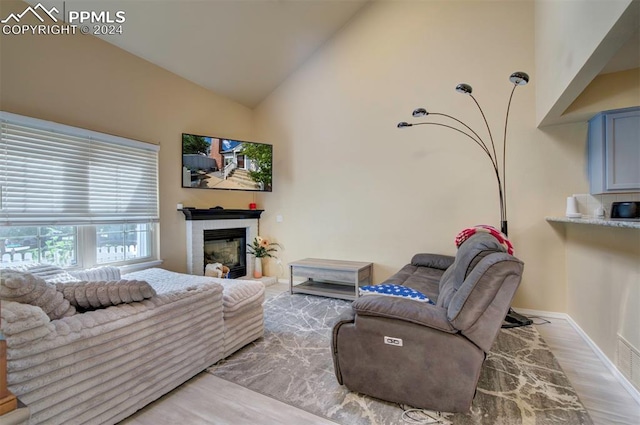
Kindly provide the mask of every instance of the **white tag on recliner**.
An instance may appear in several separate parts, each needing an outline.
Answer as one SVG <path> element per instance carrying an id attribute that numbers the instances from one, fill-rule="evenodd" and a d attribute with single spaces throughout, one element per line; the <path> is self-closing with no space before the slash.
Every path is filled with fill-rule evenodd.
<path id="1" fill-rule="evenodd" d="M 389 345 L 398 346 L 400 347 L 403 346 L 403 340 L 399 338 L 390 337 L 388 336 L 384 336 L 384 343 Z"/>

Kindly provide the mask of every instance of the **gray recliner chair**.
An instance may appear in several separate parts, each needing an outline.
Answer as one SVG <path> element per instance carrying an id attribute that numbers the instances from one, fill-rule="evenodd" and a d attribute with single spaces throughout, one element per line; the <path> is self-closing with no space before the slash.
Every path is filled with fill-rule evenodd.
<path id="1" fill-rule="evenodd" d="M 465 412 L 470 409 L 484 360 L 498 334 L 513 297 L 520 283 L 524 264 L 516 258 L 508 254 L 493 236 L 485 233 L 477 233 L 461 244 L 455 257 L 430 254 L 417 254 L 412 261 L 386 282 L 404 285 L 421 292 L 434 300 L 435 305 L 409 299 L 377 295 L 363 295 L 353 302 L 352 310 L 335 324 L 333 331 L 333 357 L 336 376 L 339 382 L 351 390 L 389 401 L 407 404 L 414 407 L 447 412 Z"/>

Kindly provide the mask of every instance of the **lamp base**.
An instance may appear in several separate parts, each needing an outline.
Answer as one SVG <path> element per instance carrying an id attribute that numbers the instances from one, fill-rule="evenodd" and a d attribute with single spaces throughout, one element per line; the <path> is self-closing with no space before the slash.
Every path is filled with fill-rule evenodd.
<path id="1" fill-rule="evenodd" d="M 511 308 L 510 308 L 504 320 L 507 322 L 502 325 L 502 328 L 511 328 L 515 327 L 528 326 L 533 324 L 532 320 L 516 312 Z"/>

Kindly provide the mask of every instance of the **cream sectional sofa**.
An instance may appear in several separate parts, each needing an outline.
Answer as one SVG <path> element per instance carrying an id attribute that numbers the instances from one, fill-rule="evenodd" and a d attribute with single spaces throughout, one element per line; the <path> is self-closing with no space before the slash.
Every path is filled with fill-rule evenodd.
<path id="1" fill-rule="evenodd" d="M 115 424 L 263 334 L 263 315 L 264 285 L 258 281 L 229 280 L 175 273 L 160 269 L 150 269 L 123 275 L 123 279 L 148 281 L 157 294 L 146 300 L 81 313 L 51 321 L 40 307 L 9 301 L 1 301 L 2 328 L 7 344 L 9 389 L 30 407 L 31 415 L 30 424 Z M 116 268 L 105 268 L 78 273 L 74 277 L 83 280 L 113 280 L 120 277 Z M 44 278 L 54 282 L 61 274 L 48 274 Z"/>

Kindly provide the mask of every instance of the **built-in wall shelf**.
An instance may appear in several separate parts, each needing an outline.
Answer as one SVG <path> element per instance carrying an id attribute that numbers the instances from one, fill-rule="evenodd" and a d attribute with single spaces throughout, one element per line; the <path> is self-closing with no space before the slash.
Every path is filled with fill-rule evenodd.
<path id="1" fill-rule="evenodd" d="M 590 217 L 580 218 L 556 217 L 545 217 L 546 221 L 550 222 L 569 223 L 600 226 L 622 228 L 640 229 L 640 221 L 636 221 L 604 219 L 599 219 Z"/>

